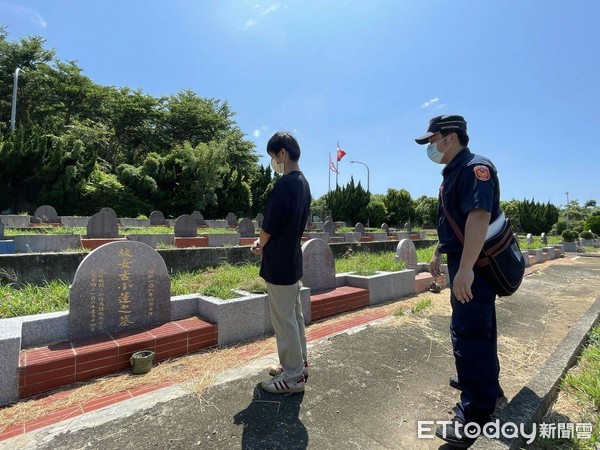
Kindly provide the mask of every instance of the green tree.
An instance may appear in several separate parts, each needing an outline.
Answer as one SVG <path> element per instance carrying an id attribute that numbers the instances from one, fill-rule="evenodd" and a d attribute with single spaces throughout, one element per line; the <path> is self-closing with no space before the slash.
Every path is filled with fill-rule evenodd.
<path id="1" fill-rule="evenodd" d="M 415 208 L 414 203 L 409 192 L 404 189 L 398 190 L 389 188 L 384 198 L 384 202 L 388 211 L 390 225 L 403 226 L 408 221 L 415 222 Z"/>
<path id="2" fill-rule="evenodd" d="M 367 208 L 368 221 L 363 224 L 377 226 L 388 222 L 388 212 L 384 200 L 384 196 L 380 194 L 371 194 L 370 201 Z"/>
<path id="3" fill-rule="evenodd" d="M 438 199 L 434 197 L 429 197 L 424 195 L 415 200 L 415 224 L 427 228 L 435 228 L 437 223 Z"/>

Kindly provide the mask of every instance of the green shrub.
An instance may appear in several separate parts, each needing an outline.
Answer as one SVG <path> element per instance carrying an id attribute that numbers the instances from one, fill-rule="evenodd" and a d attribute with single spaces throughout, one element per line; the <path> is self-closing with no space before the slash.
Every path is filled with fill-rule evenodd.
<path id="1" fill-rule="evenodd" d="M 583 239 L 594 239 L 594 233 L 593 233 L 590 231 L 584 231 L 580 233 L 579 237 Z"/>
<path id="2" fill-rule="evenodd" d="M 562 232 L 562 237 L 565 242 L 574 242 L 577 238 L 577 232 L 570 230 L 566 230 Z"/>
<path id="3" fill-rule="evenodd" d="M 600 235 L 600 217 L 599 215 L 595 215 L 588 218 L 585 223 L 585 229 L 590 231 L 597 235 Z"/>

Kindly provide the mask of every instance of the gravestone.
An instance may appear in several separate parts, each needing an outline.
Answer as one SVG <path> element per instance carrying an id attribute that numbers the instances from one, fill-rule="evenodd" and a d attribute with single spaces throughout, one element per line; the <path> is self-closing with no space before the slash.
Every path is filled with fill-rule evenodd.
<path id="1" fill-rule="evenodd" d="M 389 225 L 387 223 L 383 223 L 381 226 L 381 229 L 387 233 L 385 234 L 389 234 Z"/>
<path id="2" fill-rule="evenodd" d="M 548 241 L 547 236 L 545 232 L 544 231 L 541 235 L 541 242 L 545 245 L 549 244 L 548 243 Z"/>
<path id="3" fill-rule="evenodd" d="M 355 226 L 355 232 L 357 232 L 361 234 L 361 236 L 363 236 L 365 232 L 365 228 L 363 224 L 361 222 L 357 222 Z"/>
<path id="4" fill-rule="evenodd" d="M 335 234 L 335 225 L 331 220 L 327 220 L 324 224 L 324 232 L 328 233 L 332 236 L 336 235 Z"/>
<path id="5" fill-rule="evenodd" d="M 397 244 L 396 255 L 395 260 L 404 262 L 405 268 L 408 269 L 416 269 L 418 263 L 416 249 L 412 240 L 408 239 L 403 239 Z"/>
<path id="6" fill-rule="evenodd" d="M 412 224 L 410 220 L 404 224 L 404 228 L 410 233 L 408 234 L 412 234 Z"/>
<path id="7" fill-rule="evenodd" d="M 152 226 L 163 226 L 167 225 L 167 223 L 164 216 L 162 212 L 158 211 L 154 211 L 150 214 L 149 218 L 151 227 Z"/>
<path id="8" fill-rule="evenodd" d="M 52 206 L 46 205 L 38 207 L 34 213 L 34 217 L 40 219 L 42 223 L 60 223 L 60 219 L 58 217 L 56 210 Z"/>
<path id="9" fill-rule="evenodd" d="M 240 237 L 254 237 L 255 235 L 255 228 L 253 223 L 250 219 L 246 218 L 243 218 L 238 225 L 238 232 L 240 233 Z"/>
<path id="10" fill-rule="evenodd" d="M 231 227 L 237 227 L 238 223 L 238 220 L 235 214 L 230 212 L 231 213 L 228 213 L 225 219 L 227 221 L 227 225 Z"/>
<path id="11" fill-rule="evenodd" d="M 115 332 L 157 323 L 162 323 L 171 321 L 170 282 L 166 265 L 161 256 L 151 247 L 143 243 L 131 241 L 109 243 L 96 249 L 86 256 L 77 269 L 69 293 L 69 339 Z"/>
<path id="12" fill-rule="evenodd" d="M 262 213 L 258 213 L 255 219 L 258 225 L 258 228 L 261 228 L 264 219 L 264 215 Z"/>
<path id="13" fill-rule="evenodd" d="M 3 238 L 4 238 L 4 227 L 5 227 L 3 222 L 0 219 L 0 239 Z"/>
<path id="14" fill-rule="evenodd" d="M 304 287 L 309 287 L 312 293 L 322 291 L 336 289 L 335 268 L 334 257 L 328 244 L 324 241 L 320 239 L 311 239 L 302 245 L 303 272 L 303 276 L 301 280 Z"/>
<path id="15" fill-rule="evenodd" d="M 93 215 L 88 222 L 86 238 L 118 238 L 118 226 L 116 217 L 115 217 L 108 213 L 104 212 L 100 212 Z"/>
<path id="16" fill-rule="evenodd" d="M 108 207 L 104 207 L 98 212 L 102 212 L 110 214 L 114 217 L 117 218 L 117 215 L 113 208 Z"/>
<path id="17" fill-rule="evenodd" d="M 200 226 L 205 226 L 206 224 L 204 220 L 204 218 L 201 212 L 199 211 L 194 211 L 191 216 L 193 217 L 196 222 L 197 225 Z"/>
<path id="18" fill-rule="evenodd" d="M 192 216 L 187 214 L 183 214 L 177 218 L 174 224 L 174 237 L 198 237 L 197 229 L 198 225 L 196 221 Z"/>
<path id="19" fill-rule="evenodd" d="M 533 237 L 531 233 L 528 233 L 526 237 L 526 240 L 527 244 L 532 244 L 533 242 Z"/>

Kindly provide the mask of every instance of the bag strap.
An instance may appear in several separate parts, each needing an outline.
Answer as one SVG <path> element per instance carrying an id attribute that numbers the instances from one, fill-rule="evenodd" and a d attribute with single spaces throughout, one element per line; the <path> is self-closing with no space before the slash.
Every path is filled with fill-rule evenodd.
<path id="1" fill-rule="evenodd" d="M 447 210 L 444 203 L 443 188 L 444 188 L 443 183 L 440 188 L 440 197 L 443 210 L 446 218 L 450 224 L 455 234 L 458 238 L 461 243 L 464 247 L 464 236 L 456 222 L 450 215 Z M 479 257 L 476 261 L 477 266 L 484 266 L 489 264 L 489 260 L 487 256 Z M 480 255 L 483 253 L 485 255 L 482 248 Z"/>
<path id="2" fill-rule="evenodd" d="M 446 218 L 449 222 L 455 234 L 463 245 L 464 245 L 464 238 L 463 234 L 457 224 L 448 212 L 445 206 L 443 198 L 443 187 L 444 189 L 443 183 L 440 189 L 440 197 L 445 216 Z"/>

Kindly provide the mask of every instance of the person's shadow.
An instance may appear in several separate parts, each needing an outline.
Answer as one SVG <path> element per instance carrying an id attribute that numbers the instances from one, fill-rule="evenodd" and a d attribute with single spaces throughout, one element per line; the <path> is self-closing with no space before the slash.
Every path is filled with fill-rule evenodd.
<path id="1" fill-rule="evenodd" d="M 233 416 L 234 424 L 244 426 L 241 449 L 306 449 L 308 445 L 308 432 L 299 417 L 300 406 L 304 397 L 304 393 L 284 394 L 272 394 L 261 389 L 258 383 L 254 390 L 253 399 L 247 407 Z"/>

